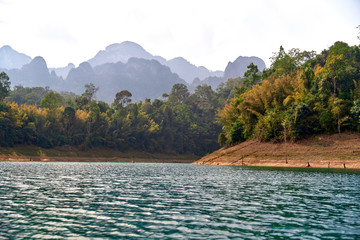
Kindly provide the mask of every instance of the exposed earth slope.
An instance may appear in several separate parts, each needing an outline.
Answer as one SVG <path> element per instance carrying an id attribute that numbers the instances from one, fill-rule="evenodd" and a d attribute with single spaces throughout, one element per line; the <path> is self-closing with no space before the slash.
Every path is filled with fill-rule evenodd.
<path id="1" fill-rule="evenodd" d="M 262 166 L 287 167 L 303 167 L 336 168 L 355 168 L 360 169 L 360 133 L 341 133 L 343 134 L 325 135 L 321 135 L 313 136 L 303 140 L 293 143 L 273 143 L 269 142 L 261 143 L 255 140 L 250 140 L 229 148 L 223 148 L 198 160 L 193 164 L 218 165 Z"/>

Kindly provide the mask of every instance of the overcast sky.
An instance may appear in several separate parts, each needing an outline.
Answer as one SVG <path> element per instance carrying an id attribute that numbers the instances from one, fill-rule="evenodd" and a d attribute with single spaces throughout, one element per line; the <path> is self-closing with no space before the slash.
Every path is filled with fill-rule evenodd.
<path id="1" fill-rule="evenodd" d="M 49 67 L 61 67 L 71 62 L 76 65 L 91 58 L 100 50 L 113 43 L 120 43 L 124 41 L 134 41 L 142 46 L 153 55 L 159 55 L 169 59 L 181 56 L 198 66 L 202 65 L 212 70 L 223 70 L 229 61 L 233 61 L 239 56 L 259 56 L 269 67 L 271 54 L 277 51 L 282 44 L 287 51 L 291 48 L 320 51 L 330 46 L 336 41 L 344 41 L 351 45 L 359 44 L 357 27 L 360 23 L 360 0 L 254 0 L 221 0 L 215 1 L 187 0 L 32 0 L 0 0 L 0 46 L 7 45 L 32 57 L 41 56 L 45 58 Z"/>

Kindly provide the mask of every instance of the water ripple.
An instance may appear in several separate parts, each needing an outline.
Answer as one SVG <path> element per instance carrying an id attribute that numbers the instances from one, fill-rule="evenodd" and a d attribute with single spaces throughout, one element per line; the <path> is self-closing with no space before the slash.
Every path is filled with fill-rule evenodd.
<path id="1" fill-rule="evenodd" d="M 328 172 L 284 171 L 257 170 L 238 167 L 205 166 L 178 164 L 87 163 L 68 163 L 0 162 L 0 239 L 159 239 L 281 239 L 285 238 L 304 239 L 360 239 L 360 186 L 360 175 Z"/>

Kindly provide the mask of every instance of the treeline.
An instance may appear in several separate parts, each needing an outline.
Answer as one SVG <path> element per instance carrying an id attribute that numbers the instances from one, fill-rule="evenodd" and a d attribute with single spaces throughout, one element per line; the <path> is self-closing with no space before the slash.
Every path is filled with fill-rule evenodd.
<path id="1" fill-rule="evenodd" d="M 333 133 L 345 131 L 360 131 L 360 51 L 359 46 L 350 46 L 343 42 L 336 42 L 334 45 L 318 54 L 314 52 L 302 52 L 297 49 L 293 49 L 287 52 L 281 47 L 279 52 L 273 55 L 271 68 L 264 70 L 261 74 L 255 71 L 250 74 L 248 85 L 244 84 L 242 88 L 232 100 L 219 113 L 219 120 L 223 126 L 223 132 L 219 136 L 220 145 L 231 145 L 251 139 L 257 139 L 261 141 L 285 141 L 294 140 L 306 137 L 312 134 L 323 133 Z"/>
<path id="2" fill-rule="evenodd" d="M 360 46 L 350 46 L 343 42 L 336 42 L 334 45 L 318 54 L 291 48 L 287 53 L 281 46 L 279 52 L 273 54 L 271 67 L 260 73 L 256 65 L 250 64 L 243 78 L 230 79 L 220 85 L 216 91 L 205 85 L 197 87 L 194 93 L 190 93 L 184 84 L 175 84 L 169 94 L 164 94 L 162 99 L 140 101 L 136 103 L 131 102 L 131 93 L 126 90 L 118 91 L 112 104 L 94 100 L 98 89 L 92 83 L 85 85 L 85 92 L 80 96 L 65 92 L 58 93 L 46 88 L 26 88 L 17 86 L 10 92 L 10 81 L 6 73 L 0 73 L 0 146 L 13 146 L 17 144 L 31 144 L 47 148 L 65 145 L 75 146 L 84 150 L 94 147 L 114 148 L 124 151 L 131 149 L 150 152 L 183 153 L 191 153 L 202 155 L 211 152 L 224 145 L 232 145 L 251 139 L 257 139 L 261 141 L 292 141 L 306 137 L 312 134 L 348 131 L 360 131 Z"/>
<path id="3" fill-rule="evenodd" d="M 84 150 L 94 147 L 114 148 L 124 151 L 131 149 L 150 152 L 185 153 L 191 153 L 202 155 L 213 151 L 219 148 L 217 137 L 221 131 L 221 126 L 216 120 L 217 109 L 223 107 L 229 96 L 234 96 L 234 86 L 238 86 L 242 83 L 231 80 L 225 84 L 216 92 L 208 86 L 198 86 L 193 94 L 189 92 L 186 86 L 182 84 L 175 84 L 169 94 L 164 94 L 163 100 L 157 99 L 153 100 L 147 99 L 143 102 L 131 103 L 131 94 L 128 90 L 119 91 L 114 98 L 114 102 L 110 105 L 105 102 L 94 100 L 98 89 L 92 84 L 87 84 L 84 92 L 80 97 L 69 93 L 59 93 L 52 91 L 48 88 L 36 87 L 32 88 L 17 86 L 10 92 L 10 81 L 6 73 L 1 73 L 0 82 L 1 89 L 0 118 L 0 146 L 10 147 L 19 144 L 29 144 L 47 148 L 65 145 L 75 146 Z"/>

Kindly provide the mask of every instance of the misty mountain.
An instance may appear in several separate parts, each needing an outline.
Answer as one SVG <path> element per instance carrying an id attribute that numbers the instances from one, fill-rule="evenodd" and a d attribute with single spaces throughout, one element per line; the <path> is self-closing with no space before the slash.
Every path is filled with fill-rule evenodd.
<path id="1" fill-rule="evenodd" d="M 169 66 L 172 71 L 172 72 L 177 73 L 180 75 L 179 76 L 188 82 L 192 82 L 195 78 L 204 79 L 211 76 L 217 77 L 221 77 L 224 73 L 221 71 L 217 71 L 213 72 L 202 66 L 198 67 L 192 64 L 185 59 L 181 57 L 178 57 L 167 61 L 165 65 Z"/>
<path id="2" fill-rule="evenodd" d="M 183 58 L 181 57 L 175 58 L 168 61 L 164 58 L 160 56 L 154 56 L 148 52 L 142 47 L 138 44 L 130 41 L 126 41 L 126 42 L 109 45 L 106 49 L 98 52 L 95 57 L 87 61 L 94 67 L 106 63 L 115 63 L 119 61 L 125 63 L 132 57 L 136 58 L 140 58 L 149 60 L 152 59 L 156 60 L 160 63 L 169 67 L 173 73 L 178 74 L 180 78 L 184 79 L 188 83 L 192 82 L 196 78 L 203 79 L 210 76 L 222 76 L 223 72 L 219 71 L 213 72 L 202 66 L 198 67 L 192 64 Z"/>
<path id="3" fill-rule="evenodd" d="M 252 63 L 253 63 L 258 66 L 259 71 L 263 71 L 266 67 L 265 62 L 261 59 L 257 57 L 246 57 L 240 56 L 233 62 L 229 62 L 224 72 L 223 76 L 211 76 L 206 78 L 202 80 L 198 79 L 195 79 L 190 85 L 190 89 L 195 89 L 197 85 L 204 85 L 204 84 L 208 85 L 212 87 L 212 89 L 216 90 L 219 84 L 223 82 L 225 82 L 230 78 L 234 78 L 243 77 L 244 73 L 248 70 L 247 67 L 248 66 Z"/>
<path id="4" fill-rule="evenodd" d="M 97 66 L 93 68 L 89 63 L 84 62 L 77 68 L 71 69 L 65 81 L 67 88 L 63 90 L 73 91 L 78 94 L 84 93 L 84 85 L 91 82 L 100 87 L 100 88 L 97 94 L 97 99 L 112 103 L 117 92 L 125 89 L 131 91 L 133 101 L 143 100 L 147 98 L 153 99 L 161 97 L 163 93 L 169 93 L 172 87 L 176 83 L 187 83 L 176 74 L 172 73 L 170 69 L 155 60 L 150 60 L 135 58 L 130 58 L 127 63 L 123 63 L 120 61 L 116 63 L 108 63 Z"/>
<path id="5" fill-rule="evenodd" d="M 58 68 L 50 68 L 49 70 L 50 72 L 53 71 L 55 72 L 57 76 L 62 77 L 64 79 L 66 78 L 68 74 L 71 69 L 75 68 L 75 65 L 73 63 L 69 63 L 67 66 Z"/>
<path id="6" fill-rule="evenodd" d="M 29 63 L 32 59 L 28 56 L 22 53 L 20 53 L 16 51 L 9 46 L 8 47 L 7 45 L 0 48 L 0 69 L 19 69 L 24 65 Z"/>
<path id="7" fill-rule="evenodd" d="M 77 94 L 81 94 L 85 91 L 84 84 L 93 83 L 99 88 L 96 99 L 112 103 L 117 92 L 125 89 L 130 91 L 133 95 L 133 101 L 143 100 L 146 98 L 156 99 L 161 97 L 163 93 L 169 93 L 172 87 L 176 83 L 187 83 L 176 74 L 172 73 L 170 69 L 155 60 L 150 60 L 134 58 L 129 59 L 126 63 L 119 62 L 115 63 L 108 63 L 97 66 L 93 68 L 88 62 L 81 63 L 78 68 L 71 68 L 65 80 L 61 77 L 58 77 L 54 70 L 50 73 L 45 60 L 41 57 L 35 57 L 30 63 L 26 64 L 20 69 L 0 69 L 9 75 L 12 86 L 21 85 L 24 87 L 44 87 L 49 86 L 51 90 L 62 91 L 69 91 Z"/>
<path id="8" fill-rule="evenodd" d="M 153 56 L 149 53 L 142 47 L 138 44 L 133 42 L 127 41 L 121 43 L 117 43 L 107 46 L 105 50 L 102 50 L 97 53 L 94 58 L 93 58 L 87 61 L 93 66 L 93 67 L 107 63 L 116 63 L 120 61 L 124 63 L 125 63 L 131 58 L 141 58 L 149 60 L 149 59 L 153 59 Z"/>
<path id="9" fill-rule="evenodd" d="M 86 84 L 93 83 L 97 86 L 95 87 L 103 88 L 102 84 L 98 85 L 100 81 L 93 70 L 92 66 L 87 62 L 84 62 L 79 65 L 79 67 L 71 69 L 68 74 L 67 78 L 65 80 L 64 90 L 69 91 L 71 91 L 77 94 L 79 94 L 83 93 L 85 89 L 84 87 Z M 97 99 L 101 100 L 103 99 L 99 98 Z"/>
<path id="10" fill-rule="evenodd" d="M 52 89 L 56 90 L 60 90 L 63 84 L 62 78 L 60 78 L 53 72 L 50 74 L 45 60 L 41 57 L 35 57 L 30 63 L 26 64 L 20 69 L 0 69 L 0 71 L 3 71 L 7 73 L 10 79 L 12 86 L 21 85 L 25 87 L 44 87 L 48 86 Z"/>
<path id="11" fill-rule="evenodd" d="M 252 62 L 257 65 L 261 72 L 265 67 L 264 61 L 256 57 L 239 57 L 233 62 L 229 62 L 224 72 L 220 71 L 212 72 L 204 67 L 198 67 L 192 64 L 183 58 L 179 57 L 168 61 L 160 56 L 154 56 L 144 50 L 140 45 L 130 42 L 124 42 L 120 44 L 114 44 L 107 47 L 105 51 L 100 51 L 93 59 L 89 60 L 92 64 L 88 62 L 81 63 L 77 69 L 71 62 L 68 66 L 61 68 L 54 68 L 48 69 L 46 62 L 42 57 L 36 57 L 18 69 L 7 69 L 1 66 L 0 71 L 4 71 L 9 75 L 12 86 L 19 85 L 26 87 L 48 86 L 52 89 L 58 91 L 69 91 L 79 94 L 84 93 L 84 85 L 92 82 L 100 88 L 97 99 L 112 103 L 116 92 L 126 89 L 133 93 L 133 101 L 143 100 L 148 97 L 152 99 L 161 97 L 163 93 L 169 93 L 174 83 L 186 83 L 181 76 L 193 82 L 188 85 L 190 91 L 193 91 L 197 85 L 205 84 L 209 85 L 215 90 L 220 83 L 225 81 L 230 78 L 242 77 L 247 70 L 247 66 Z M 7 45 L 2 48 L 2 57 L 9 63 L 16 63 L 21 66 L 21 62 L 17 59 L 23 57 L 23 62 L 30 60 L 26 55 L 17 52 Z M 140 56 L 140 58 L 133 58 L 132 55 Z M 9 64 L 3 66 L 11 66 Z"/>
<path id="12" fill-rule="evenodd" d="M 223 77 L 214 77 L 210 76 L 200 81 L 199 79 L 193 81 L 193 83 L 191 83 L 189 89 L 192 89 L 190 90 L 194 91 L 198 85 L 206 85 L 211 86 L 212 89 L 215 90 L 217 89 L 218 85 L 224 82 L 226 82 L 226 80 L 228 80 Z"/>
<path id="13" fill-rule="evenodd" d="M 232 78 L 243 77 L 244 73 L 248 70 L 247 67 L 248 66 L 252 63 L 258 66 L 259 71 L 261 71 L 266 68 L 265 62 L 261 59 L 257 57 L 246 57 L 240 56 L 233 62 L 229 62 L 224 72 L 224 77 L 226 80 L 230 78 Z"/>

